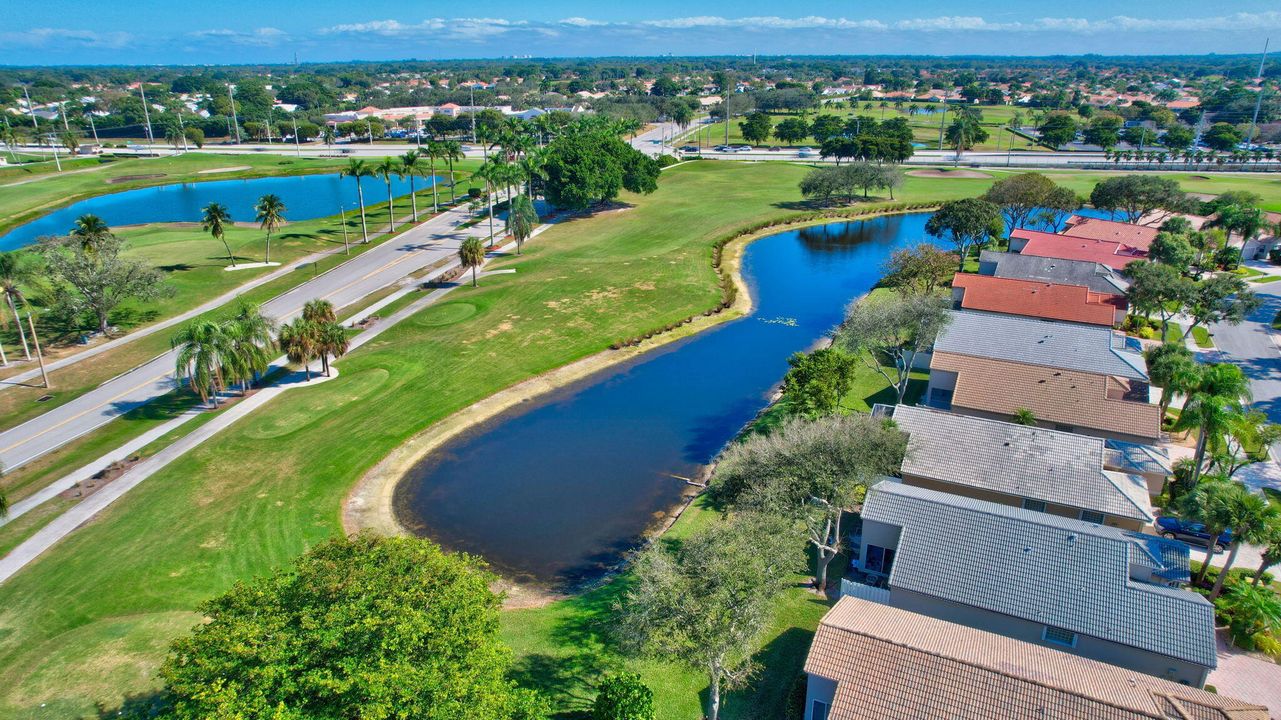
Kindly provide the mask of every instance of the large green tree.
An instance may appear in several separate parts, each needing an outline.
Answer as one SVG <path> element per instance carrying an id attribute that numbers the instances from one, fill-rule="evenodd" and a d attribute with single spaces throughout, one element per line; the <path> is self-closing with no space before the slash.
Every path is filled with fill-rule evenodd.
<path id="1" fill-rule="evenodd" d="M 937 294 L 904 295 L 895 294 L 886 296 L 868 296 L 851 306 L 836 335 L 834 345 L 855 354 L 868 368 L 882 377 L 894 388 L 897 404 L 904 401 L 914 365 L 920 355 L 930 349 L 938 335 L 951 321 L 951 298 Z"/>
<path id="2" fill-rule="evenodd" d="M 248 718 L 362 720 L 531 720 L 545 716 L 543 702 L 505 679 L 511 655 L 498 639 L 500 598 L 488 588 L 494 579 L 477 559 L 446 553 L 426 540 L 365 535 L 327 540 L 272 575 L 237 584 L 222 595 L 202 604 L 197 611 L 206 619 L 190 635 L 176 641 L 160 672 L 166 706 L 161 716 L 180 720 Z"/>
<path id="3" fill-rule="evenodd" d="M 123 256 L 124 242 L 114 234 L 108 233 L 90 244 L 77 237 L 48 237 L 41 240 L 40 250 L 46 261 L 47 277 L 52 283 L 52 301 L 67 317 L 76 317 L 84 313 L 93 314 L 98 332 L 108 332 L 110 314 L 125 300 L 148 300 L 163 296 L 173 290 L 163 283 L 163 275 L 160 271 Z"/>
<path id="4" fill-rule="evenodd" d="M 991 202 L 976 198 L 965 198 L 958 200 L 946 202 L 926 221 L 925 230 L 931 236 L 949 240 L 957 249 L 959 257 L 959 270 L 963 270 L 965 260 L 974 247 L 981 248 L 992 239 L 999 238 L 1004 231 L 1000 208 Z"/>
<path id="5" fill-rule="evenodd" d="M 1098 183 L 1090 194 L 1090 201 L 1096 208 L 1120 215 L 1125 222 L 1137 223 L 1144 217 L 1158 210 L 1175 211 L 1181 210 L 1186 203 L 1186 196 L 1175 180 L 1152 175 L 1133 174 L 1109 178 Z"/>
<path id="6" fill-rule="evenodd" d="M 548 145 L 544 171 L 546 175 L 544 186 L 547 199 L 557 207 L 579 210 L 616 198 L 623 189 L 644 194 L 652 193 L 657 187 L 659 167 L 655 160 L 641 153 L 611 133 L 597 130 L 576 130 L 560 135 Z"/>

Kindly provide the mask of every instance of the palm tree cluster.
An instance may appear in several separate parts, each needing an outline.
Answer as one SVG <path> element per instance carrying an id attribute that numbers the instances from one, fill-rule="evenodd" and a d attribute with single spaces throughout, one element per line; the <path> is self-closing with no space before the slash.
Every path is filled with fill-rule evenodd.
<path id="1" fill-rule="evenodd" d="M 175 375 L 204 401 L 218 407 L 218 394 L 238 384 L 243 395 L 266 371 L 277 350 L 273 334 L 275 323 L 263 314 L 257 306 L 242 303 L 235 315 L 220 321 L 209 319 L 196 320 L 180 330 L 171 340 L 171 346 L 176 349 Z"/>
<path id="2" fill-rule="evenodd" d="M 383 179 L 388 192 L 389 229 L 395 231 L 394 193 L 391 180 L 393 176 L 410 181 L 411 219 L 416 223 L 418 219 L 415 182 L 417 177 L 436 178 L 437 163 L 442 162 L 447 165 L 451 190 L 451 202 L 457 201 L 454 192 L 454 163 L 464 158 L 461 145 L 455 141 L 431 141 L 421 147 L 410 151 L 396 158 L 385 158 L 374 165 L 365 160 L 352 158 L 340 173 L 341 177 L 351 177 L 356 181 L 363 242 L 368 243 L 369 236 L 362 182 L 363 178 L 377 176 Z M 432 180 L 433 212 L 439 212 L 439 186 Z"/>
<path id="3" fill-rule="evenodd" d="M 285 213 L 287 209 L 282 199 L 276 194 L 266 194 L 261 196 L 254 206 L 255 218 L 259 223 L 261 229 L 266 230 L 266 239 L 264 263 L 270 264 L 271 241 L 272 236 L 286 221 Z M 202 210 L 201 228 L 223 244 L 232 267 L 236 267 L 236 258 L 226 238 L 226 231 L 234 222 L 228 209 L 225 205 L 216 202 L 207 204 Z"/>
<path id="4" fill-rule="evenodd" d="M 345 355 L 349 348 L 349 340 L 345 328 L 337 321 L 333 304 L 325 300 L 313 300 L 305 304 L 301 316 L 281 327 L 279 339 L 281 348 L 290 361 L 302 365 L 306 379 L 310 380 L 310 362 L 321 359 L 324 376 L 330 376 L 330 357 L 337 358 Z"/>

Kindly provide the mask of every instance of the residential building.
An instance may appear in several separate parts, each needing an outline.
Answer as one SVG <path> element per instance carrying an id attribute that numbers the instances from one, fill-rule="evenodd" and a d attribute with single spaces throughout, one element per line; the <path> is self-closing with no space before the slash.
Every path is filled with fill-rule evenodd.
<path id="1" fill-rule="evenodd" d="M 1161 438 L 1159 392 L 1150 386 L 1139 342 L 1104 327 L 970 311 L 953 311 L 950 323 L 938 334 L 930 361 L 930 380 L 925 398 L 927 405 L 959 413 L 1008 420 L 1021 410 L 1031 411 L 1039 426 L 1130 442 L 1148 443 Z"/>
<path id="2" fill-rule="evenodd" d="M 900 474 L 906 484 L 1138 532 L 1155 519 L 1146 477 L 1106 469 L 1107 450 L 1103 439 L 952 413 L 923 407 L 895 406 L 877 414 L 892 416 L 898 428 L 909 436 Z"/>
<path id="3" fill-rule="evenodd" d="M 1122 323 L 1129 307 L 1123 295 L 1097 293 L 1082 285 L 1073 285 L 963 273 L 956 273 L 951 286 L 954 308 L 1007 314 L 1112 327 Z"/>
<path id="4" fill-rule="evenodd" d="M 865 581 L 844 580 L 841 595 L 854 595 L 903 609 L 1089 658 L 1199 688 L 1217 664 L 1213 606 L 1201 595 L 1172 586 L 1188 578 L 1189 546 L 1180 542 L 909 485 L 888 479 L 870 488 L 861 513 L 860 555 L 854 572 Z"/>
<path id="5" fill-rule="evenodd" d="M 1035 644 L 852 597 L 844 597 L 823 617 L 806 659 L 807 691 L 804 720 L 883 720 L 889 718 L 946 718 L 953 720 L 1144 720 L 1268 720 L 1267 708 Z"/>
<path id="6" fill-rule="evenodd" d="M 1010 239 L 1010 251 L 1028 255 L 1099 263 L 1116 270 L 1122 270 L 1132 261 L 1148 259 L 1148 250 L 1119 242 L 1076 237 L 1019 228 L 1012 231 Z"/>
<path id="7" fill-rule="evenodd" d="M 983 250 L 980 254 L 978 274 L 983 275 L 1015 279 L 1034 280 L 1060 284 L 1085 286 L 1095 293 L 1114 296 L 1122 302 L 1129 284 L 1116 269 L 1096 262 L 1072 260 L 987 250 Z"/>
<path id="8" fill-rule="evenodd" d="M 1065 222 L 1065 227 L 1061 234 L 1074 237 L 1117 242 L 1147 251 L 1159 231 L 1157 227 L 1146 225 L 1121 222 L 1079 215 L 1072 215 Z"/>

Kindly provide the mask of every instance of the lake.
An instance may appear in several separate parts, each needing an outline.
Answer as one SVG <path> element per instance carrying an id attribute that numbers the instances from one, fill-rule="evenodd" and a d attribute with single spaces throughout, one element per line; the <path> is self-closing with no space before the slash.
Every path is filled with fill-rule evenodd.
<path id="1" fill-rule="evenodd" d="M 341 206 L 350 212 L 358 208 L 356 182 L 351 178 L 342 178 L 336 173 L 235 180 L 220 180 L 166 185 L 119 192 L 79 201 L 15 228 L 0 237 L 0 250 L 11 250 L 34 243 L 39 237 L 67 233 L 82 214 L 96 214 L 110 226 L 165 222 L 192 222 L 201 220 L 203 207 L 212 202 L 224 203 L 235 221 L 253 221 L 255 214 L 253 208 L 260 196 L 270 193 L 280 196 L 287 208 L 286 217 L 293 222 L 338 214 Z M 367 205 L 387 200 L 387 185 L 380 177 L 365 177 L 361 183 Z M 409 193 L 409 181 L 392 178 L 392 190 L 397 197 Z M 430 189 L 432 179 L 419 177 L 415 182 L 416 189 Z M 407 199 L 404 206 L 406 213 L 409 209 Z"/>
<path id="2" fill-rule="evenodd" d="M 892 250 L 923 242 L 926 213 L 913 213 L 785 231 L 750 243 L 744 252 L 743 273 L 756 304 L 752 313 L 603 371 L 489 421 L 434 451 L 402 480 L 393 499 L 398 519 L 410 530 L 450 548 L 479 555 L 512 580 L 567 589 L 601 577 L 643 538 L 645 531 L 677 505 L 686 486 L 681 477 L 695 477 L 763 406 L 787 369 L 788 356 L 811 347 L 840 322 L 847 304 L 870 290 L 882 275 L 882 265 Z"/>

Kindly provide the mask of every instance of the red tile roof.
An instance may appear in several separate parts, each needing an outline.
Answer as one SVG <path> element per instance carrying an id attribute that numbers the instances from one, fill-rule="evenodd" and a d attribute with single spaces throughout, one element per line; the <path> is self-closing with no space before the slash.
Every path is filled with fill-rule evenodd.
<path id="1" fill-rule="evenodd" d="M 1072 215 L 1067 220 L 1063 235 L 1074 237 L 1119 242 L 1147 251 L 1159 231 L 1157 227 L 1106 220 L 1076 215 Z"/>
<path id="2" fill-rule="evenodd" d="M 1026 255 L 1095 262 L 1120 270 L 1133 261 L 1147 259 L 1148 254 L 1146 250 L 1114 241 L 1096 240 L 1021 229 L 1016 229 L 1011 234 L 1012 238 L 1023 239 L 1027 241 L 1020 253 Z"/>
<path id="3" fill-rule="evenodd" d="M 1037 281 L 957 273 L 953 281 L 953 288 L 964 288 L 961 306 L 966 309 L 1108 326 L 1113 326 L 1116 321 L 1116 311 L 1126 308 L 1125 296 L 1097 293 L 1084 286 L 1055 284 Z"/>

